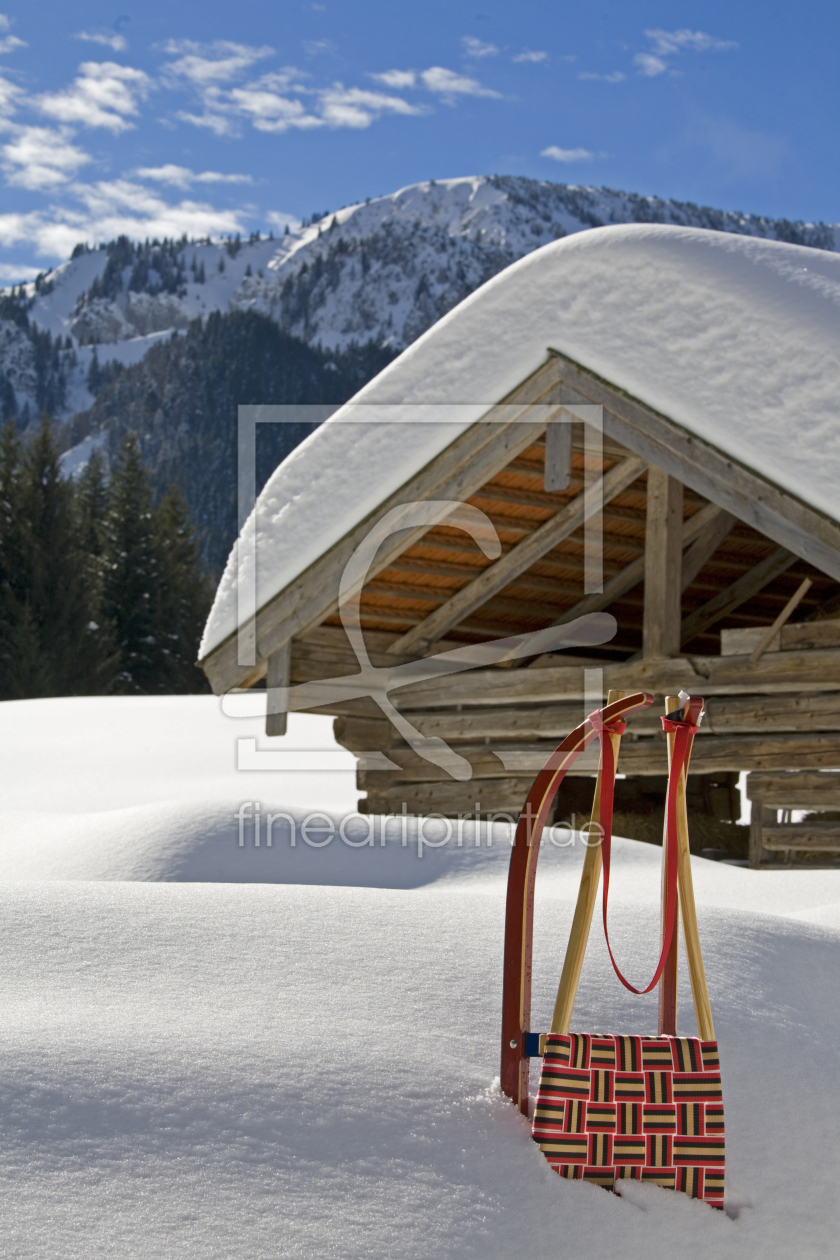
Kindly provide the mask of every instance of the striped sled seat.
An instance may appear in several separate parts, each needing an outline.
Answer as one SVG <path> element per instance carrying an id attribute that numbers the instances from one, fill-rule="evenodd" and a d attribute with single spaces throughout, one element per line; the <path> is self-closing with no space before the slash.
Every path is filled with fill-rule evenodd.
<path id="1" fill-rule="evenodd" d="M 508 887 L 501 1085 L 528 1115 L 528 1065 L 531 1057 L 543 1057 L 531 1132 L 552 1168 L 565 1178 L 588 1181 L 613 1191 L 621 1179 L 648 1181 L 723 1208 L 725 1147 L 723 1104 L 718 1047 L 714 1035 L 697 929 L 689 859 L 685 788 L 692 741 L 702 714 L 702 699 L 695 698 L 668 698 L 663 723 L 669 739 L 669 775 L 663 855 L 661 955 L 652 981 L 643 989 L 635 989 L 622 975 L 612 955 L 607 929 L 613 789 L 624 714 L 651 702 L 652 696 L 611 693 L 609 706 L 595 713 L 563 742 L 535 783 L 518 828 Z M 550 1032 L 540 1035 L 529 1032 L 531 947 L 534 880 L 541 833 L 550 805 L 570 763 L 598 735 L 602 752 L 592 819 L 601 825 L 601 843 L 587 848 L 579 896 Z M 623 985 L 634 993 L 647 993 L 659 984 L 659 1035 L 617 1035 L 568 1031 L 602 867 L 604 929 L 613 965 Z M 677 928 L 681 911 L 699 1037 L 676 1036 Z"/>

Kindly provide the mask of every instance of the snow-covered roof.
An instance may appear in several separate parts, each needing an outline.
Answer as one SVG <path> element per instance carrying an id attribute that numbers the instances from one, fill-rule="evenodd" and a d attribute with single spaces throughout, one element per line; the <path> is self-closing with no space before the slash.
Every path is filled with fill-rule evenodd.
<path id="1" fill-rule="evenodd" d="M 257 608 L 263 607 L 339 539 L 544 362 L 551 346 L 838 521 L 840 514 L 840 255 L 810 248 L 704 230 L 656 225 L 624 225 L 580 233 L 539 249 L 497 275 L 444 317 L 301 445 L 274 471 L 243 530 L 242 539 L 257 537 Z M 200 650 L 202 659 L 236 630 L 236 552 L 234 548 L 219 586 Z M 354 403 L 392 404 L 394 424 L 346 424 Z M 445 420 L 450 406 L 458 406 L 456 424 L 417 424 L 418 418 Z"/>

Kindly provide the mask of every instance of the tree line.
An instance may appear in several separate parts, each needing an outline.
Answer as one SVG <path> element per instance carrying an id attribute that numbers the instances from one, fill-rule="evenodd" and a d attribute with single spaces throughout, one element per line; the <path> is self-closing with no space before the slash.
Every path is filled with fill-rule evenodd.
<path id="1" fill-rule="evenodd" d="M 194 662 L 212 594 L 209 578 L 201 568 L 192 525 L 182 496 L 175 485 L 155 504 L 135 434 L 125 435 L 108 477 L 102 458 L 95 451 L 76 482 L 62 476 L 58 447 L 49 419 L 45 416 L 34 439 L 22 445 L 12 424 L 7 424 L 0 439 L 0 699 L 101 694 L 152 694 L 208 691 L 207 682 Z"/>

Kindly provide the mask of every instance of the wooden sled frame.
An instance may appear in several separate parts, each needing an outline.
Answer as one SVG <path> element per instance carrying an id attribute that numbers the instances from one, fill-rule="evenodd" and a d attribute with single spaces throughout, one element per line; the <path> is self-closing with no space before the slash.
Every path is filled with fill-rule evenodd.
<path id="1" fill-rule="evenodd" d="M 504 965 L 501 1062 L 501 1089 L 528 1115 L 530 1058 L 542 1054 L 541 1037 L 529 1030 L 531 997 L 533 917 L 536 868 L 543 828 L 556 793 L 575 758 L 598 736 L 594 724 L 587 718 L 558 746 L 534 782 L 520 817 L 510 861 L 507 896 Z M 682 923 L 698 1032 L 703 1041 L 715 1038 L 698 931 L 692 884 L 686 806 L 687 760 L 678 781 L 676 827 L 678 900 L 675 910 Z M 551 1026 L 552 1033 L 568 1032 L 587 943 L 602 865 L 600 843 L 586 846 L 580 887 Z M 677 926 L 675 922 L 667 964 L 660 983 L 659 1034 L 676 1035 Z M 607 704 L 599 713 L 605 727 L 652 703 L 651 694 L 610 691 Z M 701 697 L 689 697 L 685 703 L 685 717 L 694 725 L 699 721 L 703 704 Z M 596 782 L 592 818 L 599 820 L 603 761 L 602 757 Z M 682 706 L 682 697 L 666 697 L 666 714 L 673 718 Z M 621 734 L 610 730 L 614 767 L 617 763 Z M 669 774 L 674 746 L 674 735 L 667 735 Z M 664 928 L 667 912 L 663 867 L 662 923 Z"/>
<path id="2" fill-rule="evenodd" d="M 562 741 L 537 777 L 529 793 L 519 819 L 510 861 L 507 891 L 504 952 L 501 1063 L 501 1089 L 528 1115 L 529 1058 L 539 1051 L 528 1044 L 531 1000 L 534 887 L 542 833 L 549 811 L 565 775 L 577 757 L 598 735 L 588 717 Z M 593 910 L 601 867 L 600 849 L 597 845 L 586 848 L 581 886 L 570 940 L 579 940 L 581 948 L 568 951 L 558 996 L 558 1006 L 565 991 L 573 1003 Z M 653 695 L 641 692 L 628 696 L 610 692 L 610 702 L 601 711 L 602 720 L 607 725 L 653 703 Z M 592 815 L 597 821 L 600 799 L 601 771 L 599 767 Z"/>

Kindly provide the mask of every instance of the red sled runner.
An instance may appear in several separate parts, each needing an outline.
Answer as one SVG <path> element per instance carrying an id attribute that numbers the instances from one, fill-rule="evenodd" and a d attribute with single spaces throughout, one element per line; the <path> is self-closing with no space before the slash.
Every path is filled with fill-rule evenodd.
<path id="1" fill-rule="evenodd" d="M 694 907 L 686 810 L 686 778 L 693 739 L 702 716 L 703 700 L 698 697 L 667 698 L 663 726 L 667 734 L 669 767 L 662 873 L 661 953 L 651 982 L 638 990 L 622 976 L 610 948 L 607 924 L 614 784 L 624 717 L 652 703 L 652 695 L 610 692 L 606 708 L 594 712 L 559 745 L 535 781 L 519 820 L 509 870 L 505 940 L 501 1075 L 502 1090 L 529 1115 L 529 1059 L 542 1057 L 540 1082 L 533 1111 L 533 1136 L 553 1168 L 564 1177 L 589 1181 L 611 1189 L 623 1178 L 650 1181 L 723 1207 L 724 1124 L 720 1069 Z M 531 975 L 534 885 L 543 829 L 558 789 L 575 759 L 598 737 L 602 751 L 591 818 L 599 825 L 600 843 L 587 844 L 579 893 L 551 1026 L 547 1034 L 530 1032 Z M 570 1032 L 571 1018 L 602 869 L 604 930 L 613 966 L 623 985 L 634 993 L 647 993 L 659 984 L 658 1035 L 629 1036 Z M 699 1037 L 677 1037 L 676 1023 L 678 923 L 682 921 Z"/>

